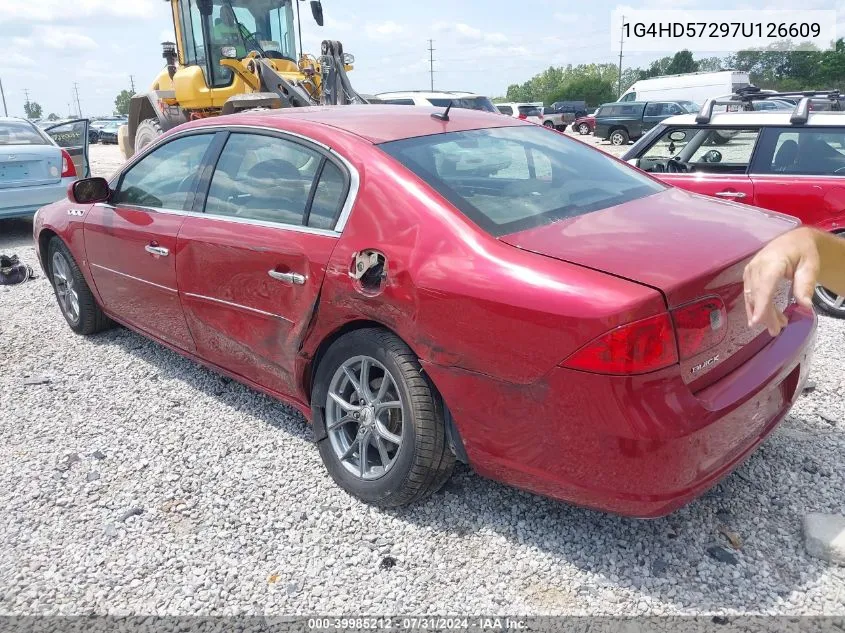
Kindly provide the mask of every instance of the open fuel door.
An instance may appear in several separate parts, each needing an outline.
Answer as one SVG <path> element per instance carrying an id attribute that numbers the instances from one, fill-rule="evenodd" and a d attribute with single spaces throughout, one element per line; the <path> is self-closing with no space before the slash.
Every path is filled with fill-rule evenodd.
<path id="1" fill-rule="evenodd" d="M 78 177 L 83 178 L 90 177 L 89 151 L 89 131 L 90 119 L 78 119 L 47 127 L 43 131 L 51 137 L 57 144 L 68 152 L 75 166 Z"/>

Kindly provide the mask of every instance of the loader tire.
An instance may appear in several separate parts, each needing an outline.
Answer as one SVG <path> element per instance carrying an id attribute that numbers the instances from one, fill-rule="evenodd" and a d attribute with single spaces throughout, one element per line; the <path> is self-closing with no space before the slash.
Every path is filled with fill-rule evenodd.
<path id="1" fill-rule="evenodd" d="M 135 141 L 135 154 L 141 151 L 146 147 L 151 144 L 164 133 L 159 121 L 155 119 L 146 119 L 137 126 Z"/>

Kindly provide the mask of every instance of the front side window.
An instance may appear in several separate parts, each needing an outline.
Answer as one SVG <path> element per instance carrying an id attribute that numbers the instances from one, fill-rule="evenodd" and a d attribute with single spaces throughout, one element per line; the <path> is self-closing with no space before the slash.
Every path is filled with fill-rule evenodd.
<path id="1" fill-rule="evenodd" d="M 597 151 L 562 135 L 551 133 L 539 126 L 521 126 L 447 133 L 384 143 L 379 147 L 424 180 L 479 226 L 495 237 L 600 210 L 663 191 L 663 185 Z"/>
<path id="2" fill-rule="evenodd" d="M 759 129 L 709 128 L 692 127 L 688 128 L 670 127 L 661 132 L 659 138 L 644 151 L 638 159 L 638 166 L 645 171 L 654 173 L 677 172 L 746 173 L 759 136 Z"/>
<path id="3" fill-rule="evenodd" d="M 497 106 L 498 109 L 500 113 L 511 116 L 513 114 L 513 110 L 511 106 Z"/>
<path id="4" fill-rule="evenodd" d="M 466 97 L 464 98 L 456 98 L 452 99 L 446 98 L 429 98 L 428 100 L 433 106 L 446 108 L 451 104 L 454 108 L 478 110 L 483 111 L 494 112 L 498 111 L 488 97 Z"/>
<path id="5" fill-rule="evenodd" d="M 806 127 L 797 129 L 793 128 L 781 128 L 766 130 L 771 136 L 768 141 L 766 151 L 761 151 L 760 160 L 755 160 L 756 170 L 760 173 L 780 173 L 802 175 L 838 175 L 845 176 L 845 129 L 822 129 Z"/>
<path id="6" fill-rule="evenodd" d="M 231 135 L 221 155 L 212 179 L 206 203 L 205 210 L 207 214 L 302 226 L 308 205 L 312 187 L 322 165 L 323 157 L 318 152 L 288 140 L 270 136 L 237 133 Z"/>
<path id="7" fill-rule="evenodd" d="M 122 177 L 117 191 L 111 201 L 115 206 L 126 205 L 178 210 L 184 210 L 192 200 L 201 164 L 214 136 L 213 134 L 200 134 L 175 139 L 156 149 L 130 168 Z"/>

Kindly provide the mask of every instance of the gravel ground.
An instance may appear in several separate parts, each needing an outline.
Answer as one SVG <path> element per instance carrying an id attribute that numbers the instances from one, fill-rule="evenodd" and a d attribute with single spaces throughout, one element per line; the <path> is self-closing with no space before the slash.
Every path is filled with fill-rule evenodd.
<path id="1" fill-rule="evenodd" d="M 802 517 L 809 512 L 845 512 L 845 406 L 844 323 L 822 317 L 812 378 L 817 387 L 802 398 L 787 421 L 745 465 L 705 497 L 669 517 L 652 521 L 630 520 L 576 508 L 508 488 L 459 469 L 444 490 L 420 506 L 385 512 L 360 504 L 334 486 L 322 466 L 305 421 L 291 409 L 210 372 L 127 330 L 117 329 L 88 339 L 74 336 L 64 322 L 45 278 L 0 291 L 0 508 L 0 614 L 261 614 L 362 613 L 683 614 L 714 613 L 845 614 L 845 570 L 807 556 L 801 538 Z M 0 249 L 35 265 L 28 222 L 0 222 Z M 115 147 L 92 149 L 96 174 L 106 175 L 120 163 Z M 734 550 L 723 533 L 742 540 Z"/>

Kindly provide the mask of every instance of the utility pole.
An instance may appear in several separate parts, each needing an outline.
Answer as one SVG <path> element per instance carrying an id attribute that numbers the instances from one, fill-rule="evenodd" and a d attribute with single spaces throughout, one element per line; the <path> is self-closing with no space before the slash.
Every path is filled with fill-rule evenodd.
<path id="1" fill-rule="evenodd" d="M 131 90 L 134 95 L 135 92 L 134 75 L 130 75 Z"/>
<path id="2" fill-rule="evenodd" d="M 2 83 L 2 79 L 0 79 L 0 96 L 2 99 L 3 106 L 4 112 L 4 116 L 8 117 L 8 112 L 6 104 L 5 96 Z"/>
<path id="3" fill-rule="evenodd" d="M 82 118 L 82 113 L 80 101 L 79 97 L 78 84 L 79 83 L 74 82 L 74 90 L 76 98 L 77 110 L 79 118 Z"/>
<path id="4" fill-rule="evenodd" d="M 431 38 L 429 41 L 430 65 L 430 71 L 431 91 L 434 92 L 434 69 L 433 64 L 434 62 L 433 53 L 435 49 L 433 47 L 433 41 Z"/>
<path id="5" fill-rule="evenodd" d="M 25 113 L 27 118 L 29 118 L 29 104 L 30 102 L 29 97 L 29 93 L 28 89 L 24 89 L 25 97 Z"/>
<path id="6" fill-rule="evenodd" d="M 625 18 L 623 14 L 622 19 L 620 37 L 620 51 L 619 56 L 618 79 L 618 93 L 617 97 L 621 97 L 622 91 L 622 66 L 623 52 L 624 34 Z"/>

